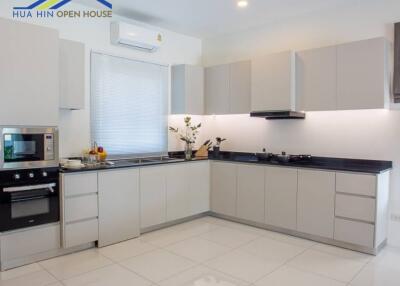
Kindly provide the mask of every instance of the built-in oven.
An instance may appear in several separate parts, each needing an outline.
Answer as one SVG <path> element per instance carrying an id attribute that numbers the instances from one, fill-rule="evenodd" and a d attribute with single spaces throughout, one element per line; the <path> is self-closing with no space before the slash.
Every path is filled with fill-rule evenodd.
<path id="1" fill-rule="evenodd" d="M 32 127 L 27 128 L 15 127 L 0 127 L 0 134 L 1 138 L 0 143 L 0 169 L 15 169 L 38 168 L 55 167 L 59 165 L 58 152 L 58 128 Z"/>
<path id="2" fill-rule="evenodd" d="M 60 202 L 59 193 L 59 168 L 40 168 L 38 169 L 14 170 L 6 170 L 0 171 L 0 232 L 49 223 L 55 222 L 59 221 Z"/>

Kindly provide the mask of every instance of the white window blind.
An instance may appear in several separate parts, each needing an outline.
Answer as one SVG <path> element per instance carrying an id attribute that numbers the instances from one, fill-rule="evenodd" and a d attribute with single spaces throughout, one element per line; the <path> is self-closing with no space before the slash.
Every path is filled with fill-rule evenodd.
<path id="1" fill-rule="evenodd" d="M 156 155 L 165 155 L 168 151 L 167 127 L 168 97 L 168 80 L 169 76 L 168 67 L 155 64 L 148 63 L 92 52 L 91 57 L 91 136 L 92 140 L 97 142 L 99 146 L 103 146 L 110 155 L 118 156 Z"/>

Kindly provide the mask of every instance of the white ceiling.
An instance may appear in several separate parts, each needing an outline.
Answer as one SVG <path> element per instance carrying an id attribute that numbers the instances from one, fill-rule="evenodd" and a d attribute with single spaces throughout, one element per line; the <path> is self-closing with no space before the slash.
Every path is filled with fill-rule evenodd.
<path id="1" fill-rule="evenodd" d="M 282 20 L 308 13 L 331 9 L 339 5 L 347 5 L 369 0 L 248 0 L 249 4 L 247 8 L 238 8 L 236 4 L 238 0 L 111 0 L 114 13 L 143 22 L 188 35 L 200 38 L 209 38 L 224 34 L 229 34 L 270 23 L 275 21 Z M 97 1 L 89 0 L 78 0 L 77 1 L 88 5 L 92 5 Z"/>

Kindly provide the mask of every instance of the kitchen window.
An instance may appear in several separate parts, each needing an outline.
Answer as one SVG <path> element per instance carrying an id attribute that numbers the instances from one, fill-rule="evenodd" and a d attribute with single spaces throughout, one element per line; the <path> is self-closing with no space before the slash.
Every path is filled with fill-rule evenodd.
<path id="1" fill-rule="evenodd" d="M 168 153 L 168 132 L 167 128 L 168 122 L 168 88 L 169 70 L 167 66 L 144 62 L 92 52 L 91 57 L 91 137 L 92 141 L 96 141 L 99 146 L 103 146 L 108 153 L 114 157 L 121 156 L 164 155 Z"/>

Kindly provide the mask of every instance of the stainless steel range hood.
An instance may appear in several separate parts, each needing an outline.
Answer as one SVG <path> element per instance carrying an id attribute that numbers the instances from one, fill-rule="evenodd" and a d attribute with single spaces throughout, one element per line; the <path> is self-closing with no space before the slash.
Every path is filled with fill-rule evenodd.
<path id="1" fill-rule="evenodd" d="M 305 119 L 305 113 L 301 112 L 293 111 L 259 111 L 255 112 L 251 112 L 250 115 L 252 117 L 262 117 L 266 119 L 267 120 L 286 119 Z"/>

